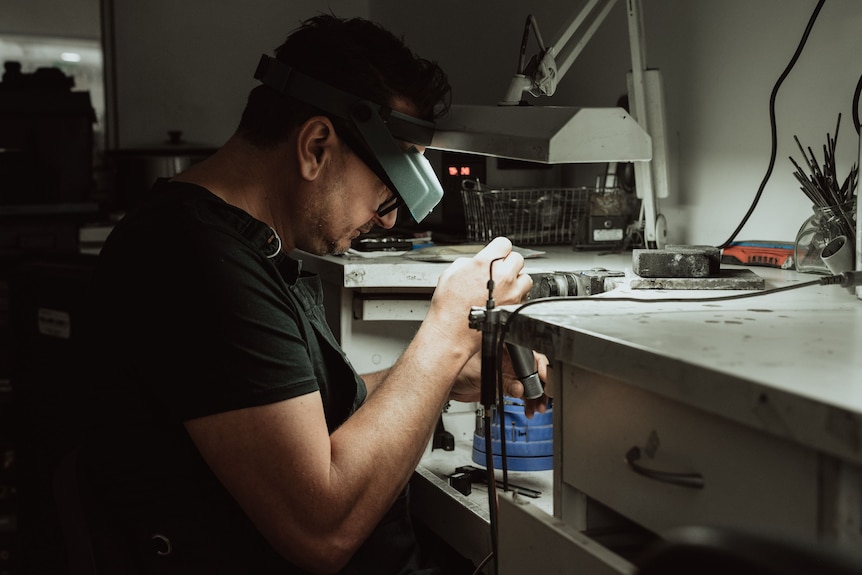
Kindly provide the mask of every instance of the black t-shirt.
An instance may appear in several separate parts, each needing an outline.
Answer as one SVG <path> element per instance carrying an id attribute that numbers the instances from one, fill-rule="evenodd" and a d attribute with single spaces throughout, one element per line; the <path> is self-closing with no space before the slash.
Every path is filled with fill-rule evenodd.
<path id="1" fill-rule="evenodd" d="M 85 484 L 114 536 L 128 545 L 135 567 L 146 573 L 303 573 L 276 554 L 209 469 L 182 425 L 185 420 L 231 410 L 271 403 L 310 393 L 321 393 L 330 432 L 337 428 L 365 399 L 366 389 L 325 323 L 319 277 L 301 272 L 301 264 L 280 251 L 280 240 L 271 228 L 200 187 L 161 180 L 141 206 L 118 223 L 101 251 L 92 289 L 91 373 L 98 391 L 92 399 L 94 425 L 81 457 Z M 389 542 L 384 533 L 409 518 L 403 496 L 376 533 L 365 546 L 408 561 L 412 539 Z M 351 572 L 364 572 L 363 561 L 371 561 L 377 574 L 378 552 L 360 551 Z M 393 564 L 391 573 L 408 572 Z"/>

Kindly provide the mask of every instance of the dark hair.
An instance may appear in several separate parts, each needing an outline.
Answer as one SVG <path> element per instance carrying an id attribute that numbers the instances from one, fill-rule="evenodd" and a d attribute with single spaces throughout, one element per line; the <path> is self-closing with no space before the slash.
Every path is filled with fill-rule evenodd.
<path id="1" fill-rule="evenodd" d="M 302 22 L 275 51 L 276 58 L 309 75 L 352 94 L 379 104 L 390 106 L 395 98 L 404 98 L 415 107 L 413 114 L 423 119 L 433 120 L 446 113 L 450 105 L 451 91 L 446 74 L 436 63 L 417 56 L 397 37 L 378 24 L 361 18 L 341 19 L 331 15 L 318 15 Z M 260 147 L 269 147 L 283 140 L 291 129 L 312 116 L 321 112 L 313 107 L 284 96 L 261 84 L 251 91 L 238 130 L 251 143 Z"/>

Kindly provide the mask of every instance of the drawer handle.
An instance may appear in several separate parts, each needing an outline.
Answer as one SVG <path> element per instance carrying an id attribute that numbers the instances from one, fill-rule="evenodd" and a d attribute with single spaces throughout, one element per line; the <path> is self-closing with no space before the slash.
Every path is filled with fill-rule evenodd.
<path id="1" fill-rule="evenodd" d="M 649 478 L 659 481 L 685 487 L 696 489 L 701 489 L 706 485 L 703 476 L 697 473 L 677 473 L 653 470 L 647 468 L 637 463 L 641 456 L 641 450 L 637 445 L 628 450 L 625 457 L 625 461 L 634 472 Z"/>

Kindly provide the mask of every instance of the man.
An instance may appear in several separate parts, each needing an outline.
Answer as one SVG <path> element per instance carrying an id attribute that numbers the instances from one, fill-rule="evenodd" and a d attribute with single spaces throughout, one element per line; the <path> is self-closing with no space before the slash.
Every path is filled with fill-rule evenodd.
<path id="1" fill-rule="evenodd" d="M 518 303 L 532 287 L 521 257 L 500 237 L 474 258 L 456 261 L 440 278 L 427 317 L 397 364 L 381 372 L 358 377 L 324 323 L 319 278 L 302 273 L 300 262 L 288 256 L 295 248 L 318 254 L 345 252 L 353 239 L 375 226 L 392 227 L 402 204 L 420 220 L 439 199 L 439 183 L 430 177 L 422 154 L 436 115 L 445 111 L 450 90 L 444 74 L 434 63 L 415 57 L 397 38 L 369 21 L 319 16 L 304 22 L 271 57 L 263 56 L 255 76 L 263 83 L 252 91 L 237 132 L 211 157 L 155 187 L 147 200 L 118 224 L 102 250 L 93 288 L 94 348 L 109 364 L 99 368 L 98 425 L 81 453 L 87 487 L 135 569 L 145 573 L 426 573 L 409 524 L 406 487 L 447 399 L 478 400 L 480 333 L 468 327 L 469 308 L 484 303 L 492 266 L 497 304 Z M 520 383 L 508 376 L 508 395 L 521 396 Z"/>

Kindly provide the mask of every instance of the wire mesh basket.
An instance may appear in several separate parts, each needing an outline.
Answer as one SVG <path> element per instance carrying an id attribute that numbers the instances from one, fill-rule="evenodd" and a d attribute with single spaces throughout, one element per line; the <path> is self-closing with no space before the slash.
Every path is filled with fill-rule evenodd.
<path id="1" fill-rule="evenodd" d="M 591 215 L 595 215 L 597 211 L 616 211 L 616 206 L 626 195 L 616 188 L 603 189 L 586 187 L 574 188 L 540 188 L 496 189 L 482 188 L 476 181 L 464 180 L 461 190 L 468 236 L 471 240 L 486 242 L 498 236 L 506 236 L 514 243 L 521 245 L 579 244 L 578 238 L 583 235 Z M 628 204 L 624 209 L 628 212 Z"/>

